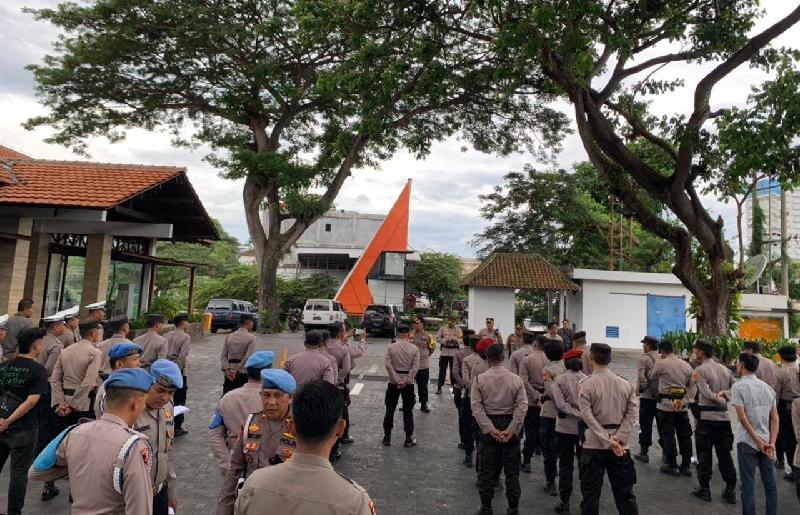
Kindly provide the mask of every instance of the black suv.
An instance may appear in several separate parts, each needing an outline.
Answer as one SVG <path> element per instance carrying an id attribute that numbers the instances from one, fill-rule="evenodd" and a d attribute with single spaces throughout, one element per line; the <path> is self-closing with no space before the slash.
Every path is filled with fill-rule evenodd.
<path id="1" fill-rule="evenodd" d="M 396 306 L 388 304 L 372 304 L 367 306 L 363 317 L 362 326 L 367 333 L 374 332 L 382 333 L 394 338 L 396 335 L 397 326 L 400 321 L 400 311 Z"/>
<path id="2" fill-rule="evenodd" d="M 257 310 L 253 304 L 249 302 L 235 299 L 211 299 L 205 311 L 212 314 L 211 332 L 215 333 L 220 329 L 226 329 L 237 330 L 242 314 L 252 314 L 254 321 L 253 331 L 257 329 L 259 322 L 259 315 Z"/>

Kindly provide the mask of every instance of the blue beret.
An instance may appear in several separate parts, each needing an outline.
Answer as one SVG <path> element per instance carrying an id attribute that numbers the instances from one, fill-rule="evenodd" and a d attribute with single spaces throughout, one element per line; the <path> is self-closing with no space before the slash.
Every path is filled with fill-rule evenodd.
<path id="1" fill-rule="evenodd" d="M 281 369 L 264 369 L 261 373 L 263 389 L 278 389 L 290 395 L 295 391 L 296 385 L 295 379 L 287 372 Z"/>
<path id="2" fill-rule="evenodd" d="M 131 342 L 124 342 L 113 345 L 108 352 L 108 357 L 116 359 L 124 358 L 130 356 L 134 354 L 143 354 L 143 349 L 139 346 Z"/>
<path id="3" fill-rule="evenodd" d="M 269 367 L 273 364 L 274 358 L 274 351 L 266 350 L 254 352 L 246 361 L 244 367 L 247 368 L 252 368 L 261 369 Z"/>
<path id="4" fill-rule="evenodd" d="M 143 392 L 148 392 L 154 381 L 153 377 L 144 370 L 139 368 L 134 369 L 122 369 L 112 372 L 104 384 L 105 389 L 116 388 L 122 388 L 139 390 Z"/>
<path id="5" fill-rule="evenodd" d="M 155 382 L 156 383 L 167 388 L 178 389 L 183 388 L 183 378 L 179 367 L 172 361 L 165 359 L 158 359 L 151 365 L 150 372 Z"/>

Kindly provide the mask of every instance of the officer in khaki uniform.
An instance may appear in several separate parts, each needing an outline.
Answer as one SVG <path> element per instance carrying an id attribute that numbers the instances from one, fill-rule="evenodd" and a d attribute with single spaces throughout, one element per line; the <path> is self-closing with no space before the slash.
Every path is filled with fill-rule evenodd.
<path id="1" fill-rule="evenodd" d="M 79 321 L 79 309 L 78 305 L 59 313 L 64 314 L 65 332 L 58 338 L 63 345 L 63 349 L 77 342 L 80 340 Z"/>
<path id="2" fill-rule="evenodd" d="M 421 360 L 419 348 L 411 342 L 409 334 L 402 329 L 398 329 L 398 336 L 395 342 L 389 345 L 385 358 L 385 364 L 388 374 L 388 382 L 385 397 L 385 414 L 383 424 L 384 431 L 383 446 L 391 446 L 391 435 L 394 424 L 394 417 L 398 402 L 401 396 L 403 403 L 402 407 L 405 436 L 404 447 L 411 447 L 417 444 L 413 436 L 414 430 L 413 407 L 415 402 L 414 395 L 415 376 L 418 372 Z"/>
<path id="3" fill-rule="evenodd" d="M 582 358 L 583 365 L 582 372 L 586 375 L 591 375 L 592 369 L 589 348 L 586 341 L 586 331 L 580 331 L 573 334 L 572 341 L 572 350 L 580 350 L 582 353 Z"/>
<path id="4" fill-rule="evenodd" d="M 146 408 L 136 421 L 133 429 L 147 436 L 153 449 L 151 475 L 153 487 L 153 515 L 168 515 L 169 508 L 176 510 L 178 505 L 177 492 L 177 478 L 173 461 L 174 421 L 172 399 L 175 391 L 182 386 L 182 377 L 177 365 L 166 359 L 158 359 L 151 365 L 150 373 L 154 380 L 146 399 Z"/>
<path id="5" fill-rule="evenodd" d="M 793 401 L 800 396 L 800 383 L 797 351 L 795 345 L 783 346 L 778 350 L 782 363 L 777 371 L 775 381 L 775 388 L 779 418 L 779 433 L 776 448 L 778 461 L 782 463 L 784 454 L 787 460 L 783 463 L 792 463 L 797 443 L 795 437 L 791 414 L 791 406 Z M 794 480 L 793 474 L 783 476 L 788 480 Z"/>
<path id="6" fill-rule="evenodd" d="M 440 350 L 439 365 L 439 374 L 437 384 L 437 394 L 441 394 L 446 378 L 448 366 L 449 367 L 451 384 L 454 384 L 454 362 L 455 356 L 458 352 L 463 336 L 460 327 L 456 326 L 456 321 L 454 315 L 449 315 L 447 324 L 440 327 L 436 336 L 436 340 L 439 345 Z"/>
<path id="7" fill-rule="evenodd" d="M 634 455 L 635 459 L 644 463 L 649 463 L 648 451 L 652 444 L 652 426 L 657 413 L 657 404 L 656 393 L 653 389 L 650 380 L 651 372 L 656 362 L 660 357 L 658 351 L 659 340 L 651 336 L 645 336 L 641 341 L 643 348 L 643 354 L 637 361 L 637 391 L 639 395 L 639 416 L 640 432 L 639 436 L 640 454 Z"/>
<path id="8" fill-rule="evenodd" d="M 796 441 L 800 442 L 800 396 L 792 402 L 791 408 L 791 412 L 794 432 Z M 796 494 L 799 502 L 800 500 L 800 446 L 797 446 L 795 452 L 793 459 L 792 470 L 795 480 Z"/>
<path id="9" fill-rule="evenodd" d="M 140 358 L 143 351 L 139 346 L 128 341 L 116 344 L 109 349 L 108 356 L 110 360 L 112 371 L 123 369 L 131 369 L 140 368 Z M 95 418 L 99 418 L 104 413 L 106 404 L 105 400 L 106 396 L 104 382 L 98 388 L 94 405 Z"/>
<path id="10" fill-rule="evenodd" d="M 113 372 L 105 384 L 108 398 L 108 411 L 98 420 L 70 427 L 49 444 L 36 459 L 29 472 L 29 478 L 36 480 L 55 480 L 69 475 L 73 500 L 71 507 L 71 515 L 125 514 L 152 515 L 153 503 L 152 481 L 150 475 L 152 452 L 147 437 L 131 429 L 134 423 L 144 410 L 146 395 L 154 379 L 142 369 L 126 369 Z"/>
<path id="11" fill-rule="evenodd" d="M 454 402 L 458 413 L 459 443 L 457 448 L 466 449 L 466 443 L 471 437 L 471 429 L 468 433 L 466 425 L 467 418 L 462 417 L 462 400 L 466 394 L 464 391 L 464 386 L 462 374 L 463 360 L 474 351 L 469 342 L 474 339 L 474 331 L 468 330 L 462 335 L 463 341 L 463 345 L 456 353 L 453 358 L 453 367 L 452 378 Z"/>
<path id="12" fill-rule="evenodd" d="M 185 406 L 186 402 L 188 386 L 187 377 L 187 361 L 189 352 L 191 345 L 191 337 L 186 331 L 189 326 L 189 317 L 186 313 L 174 316 L 173 323 L 175 327 L 173 331 L 169 332 L 166 337 L 168 349 L 166 358 L 175 363 L 181 371 L 183 386 L 177 390 L 174 396 L 174 404 L 177 406 Z M 176 436 L 182 436 L 189 432 L 183 428 L 184 415 L 182 414 L 175 417 L 175 432 Z"/>
<path id="13" fill-rule="evenodd" d="M 693 491 L 693 495 L 707 502 L 711 502 L 710 481 L 712 476 L 713 454 L 716 451 L 720 472 L 726 485 L 722 496 L 724 501 L 730 504 L 736 504 L 736 494 L 735 490 L 737 478 L 732 456 L 734 438 L 728 413 L 728 402 L 731 396 L 730 391 L 733 381 L 733 375 L 728 368 L 714 360 L 714 347 L 708 340 L 698 339 L 693 346 L 695 358 L 700 364 L 692 375 L 698 389 L 698 399 L 697 408 L 699 412 L 695 433 L 695 443 L 698 461 L 698 471 L 699 488 Z"/>
<path id="14" fill-rule="evenodd" d="M 544 392 L 541 398 L 540 425 L 540 442 L 542 447 L 545 475 L 544 491 L 550 495 L 555 496 L 559 494 L 555 481 L 557 473 L 558 449 L 558 436 L 556 430 L 557 410 L 553 396 L 553 388 L 555 379 L 560 375 L 566 373 L 566 368 L 563 361 L 564 349 L 562 341 L 545 339 L 544 349 L 545 355 L 549 363 L 543 371 L 543 380 Z"/>
<path id="15" fill-rule="evenodd" d="M 109 320 L 105 327 L 112 333 L 111 337 L 102 341 L 98 346 L 102 356 L 102 360 L 101 369 L 99 375 L 99 383 L 105 381 L 113 370 L 109 358 L 109 351 L 114 345 L 128 341 L 129 321 L 126 315 L 120 315 Z"/>
<path id="16" fill-rule="evenodd" d="M 541 454 L 541 448 L 539 432 L 540 424 L 541 398 L 544 392 L 543 373 L 549 362 L 544 352 L 543 347 L 546 339 L 542 334 L 533 339 L 533 346 L 531 352 L 520 362 L 519 375 L 525 384 L 528 401 L 528 408 L 525 419 L 524 426 L 525 439 L 523 449 L 522 472 L 532 473 L 530 462 L 534 454 Z M 532 334 L 527 336 L 532 339 Z"/>
<path id="17" fill-rule="evenodd" d="M 262 405 L 260 410 L 248 415 L 240 431 L 240 435 L 230 456 L 229 466 L 226 472 L 216 511 L 216 515 L 233 515 L 235 497 L 238 489 L 253 472 L 259 469 L 285 462 L 292 457 L 295 447 L 295 441 L 288 425 L 292 396 L 297 385 L 292 376 L 283 370 L 275 369 L 265 369 L 261 371 L 262 387 L 260 394 Z"/>
<path id="18" fill-rule="evenodd" d="M 321 380 L 314 380 L 296 389 L 292 399 L 292 412 L 289 424 L 289 433 L 295 435 L 296 449 L 291 459 L 279 466 L 262 468 L 253 472 L 246 480 L 236 501 L 235 510 L 236 515 L 260 515 L 271 510 L 279 512 L 283 515 L 375 515 L 374 504 L 364 489 L 335 471 L 328 460 L 332 447 L 344 432 L 345 423 L 342 418 L 343 399 L 336 386 Z"/>
<path id="19" fill-rule="evenodd" d="M 502 345 L 504 343 L 502 335 L 498 329 L 494 325 L 494 318 L 488 316 L 485 320 L 485 327 L 483 328 L 477 333 L 480 338 L 484 338 L 488 337 L 493 338 L 495 342 Z"/>
<path id="20" fill-rule="evenodd" d="M 24 299 L 18 302 L 18 312 L 6 320 L 6 336 L 2 343 L 3 357 L 6 362 L 17 354 L 17 336 L 22 330 L 34 327 L 32 320 L 34 302 L 29 299 Z"/>
<path id="21" fill-rule="evenodd" d="M 167 340 L 160 334 L 163 329 L 164 323 L 164 317 L 159 314 L 152 314 L 147 316 L 147 331 L 142 335 L 132 341 L 144 349 L 141 359 L 141 367 L 148 371 L 154 361 L 158 359 L 165 359 L 168 351 Z"/>
<path id="22" fill-rule="evenodd" d="M 93 320 L 86 320 L 79 325 L 82 339 L 62 351 L 50 378 L 50 382 L 52 398 L 51 403 L 56 415 L 53 430 L 57 433 L 69 426 L 78 422 L 79 418 L 95 418 L 92 411 L 97 385 L 97 379 L 101 363 L 100 351 L 95 347 L 100 340 L 102 332 L 102 328 L 99 323 Z"/>
<path id="23" fill-rule="evenodd" d="M 658 347 L 662 358 L 657 360 L 650 373 L 650 388 L 654 389 L 658 400 L 657 411 L 658 429 L 666 462 L 660 468 L 661 472 L 675 476 L 683 475 L 691 477 L 690 465 L 692 454 L 692 432 L 687 409 L 690 400 L 696 398 L 696 385 L 692 379 L 693 370 L 690 365 L 674 354 L 674 347 L 671 341 L 661 340 Z M 682 458 L 679 468 L 677 461 L 679 451 Z"/>
<path id="24" fill-rule="evenodd" d="M 221 353 L 221 368 L 224 374 L 223 395 L 236 388 L 243 386 L 248 379 L 243 365 L 254 351 L 256 338 L 251 332 L 254 325 L 254 317 L 250 314 L 242 314 L 240 320 L 238 329 L 226 336 Z"/>
<path id="25" fill-rule="evenodd" d="M 607 367 L 611 360 L 611 348 L 605 344 L 593 343 L 590 349 L 593 373 L 579 383 L 579 405 L 581 418 L 586 427 L 583 436 L 580 464 L 580 480 L 582 496 L 581 513 L 587 515 L 600 514 L 599 505 L 604 476 L 607 472 L 619 515 L 638 515 L 638 508 L 633 489 L 636 479 L 636 470 L 628 448 L 630 436 L 637 422 L 638 409 L 635 388 L 626 379 L 614 373 Z"/>
<path id="26" fill-rule="evenodd" d="M 506 349 L 508 354 L 509 360 L 513 353 L 517 350 L 523 345 L 524 339 L 525 327 L 520 323 L 515 324 L 515 331 L 507 337 L 506 344 Z M 512 370 L 512 372 L 517 373 Z"/>
<path id="27" fill-rule="evenodd" d="M 580 454 L 579 427 L 581 420 L 578 398 L 578 385 L 586 376 L 581 371 L 583 363 L 582 358 L 583 351 L 572 349 L 565 353 L 563 357 L 567 372 L 558 376 L 555 380 L 552 390 L 554 402 L 558 411 L 556 423 L 558 458 L 559 462 L 558 489 L 560 499 L 554 504 L 554 511 L 558 513 L 570 513 L 569 505 L 573 487 L 573 475 L 575 458 L 580 462 Z"/>
<path id="28" fill-rule="evenodd" d="M 64 346 L 58 338 L 65 332 L 65 327 L 63 322 L 64 316 L 61 312 L 43 318 L 46 334 L 43 339 L 43 351 L 35 360 L 46 368 L 49 380 Z M 56 435 L 53 431 L 55 420 L 55 413 L 51 408 L 52 397 L 48 381 L 47 392 L 41 398 L 39 402 L 39 419 L 37 441 L 37 452 L 41 452 L 44 448 Z M 48 481 L 44 485 L 41 497 L 43 501 L 51 500 L 58 495 L 59 491 L 52 482 Z"/>
<path id="29" fill-rule="evenodd" d="M 274 351 L 257 351 L 252 354 L 245 363 L 245 369 L 248 375 L 248 382 L 244 385 L 229 392 L 220 399 L 214 412 L 214 416 L 210 425 L 208 435 L 213 454 L 220 468 L 220 472 L 224 476 L 228 468 L 230 453 L 234 448 L 238 437 L 248 415 L 260 411 L 263 407 L 261 396 L 262 381 L 261 374 L 262 370 L 271 368 L 274 358 Z"/>
<path id="30" fill-rule="evenodd" d="M 519 375 L 520 367 L 522 361 L 532 350 L 532 346 L 534 339 L 533 335 L 525 331 L 519 339 L 519 343 L 517 343 L 514 351 L 510 353 L 509 360 L 509 368 L 514 375 Z"/>
<path id="31" fill-rule="evenodd" d="M 485 352 L 489 368 L 474 379 L 471 389 L 470 396 L 473 413 L 480 432 L 478 487 L 481 500 L 480 514 L 492 514 L 492 501 L 496 482 L 502 469 L 505 475 L 505 484 L 509 515 L 518 515 L 518 504 L 521 493 L 519 481 L 520 461 L 520 442 L 519 437 L 527 410 L 527 396 L 522 379 L 503 367 L 504 350 L 502 344 L 492 344 Z"/>
<path id="32" fill-rule="evenodd" d="M 485 358 L 485 353 L 488 348 L 497 343 L 493 338 L 485 337 L 480 339 L 476 336 L 474 339 L 474 352 L 465 358 L 462 368 L 462 377 L 465 387 L 465 397 L 462 401 L 468 411 L 468 420 L 467 424 L 472 437 L 472 442 L 467 444 L 464 463 L 467 468 L 472 467 L 473 452 L 479 442 L 481 434 L 480 430 L 475 420 L 471 404 L 471 389 L 475 379 L 489 368 Z M 476 459 L 476 472 L 479 472 L 479 464 Z"/>
<path id="33" fill-rule="evenodd" d="M 419 350 L 419 358 L 420 356 L 419 368 L 415 377 L 415 381 L 418 391 L 418 395 L 421 406 L 420 410 L 425 413 L 429 413 L 428 401 L 429 397 L 428 392 L 428 386 L 430 379 L 430 369 L 429 371 L 430 356 L 435 349 L 431 349 L 431 337 L 424 329 L 424 320 L 420 315 L 414 318 L 414 326 L 411 335 L 411 341 Z"/>

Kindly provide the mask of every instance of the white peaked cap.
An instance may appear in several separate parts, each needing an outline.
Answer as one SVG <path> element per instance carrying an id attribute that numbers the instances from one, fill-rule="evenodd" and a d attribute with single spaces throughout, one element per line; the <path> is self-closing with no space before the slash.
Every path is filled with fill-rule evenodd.
<path id="1" fill-rule="evenodd" d="M 101 301 L 100 301 L 84 306 L 85 308 L 90 310 L 97 309 L 104 309 L 106 304 L 106 300 L 105 299 Z"/>

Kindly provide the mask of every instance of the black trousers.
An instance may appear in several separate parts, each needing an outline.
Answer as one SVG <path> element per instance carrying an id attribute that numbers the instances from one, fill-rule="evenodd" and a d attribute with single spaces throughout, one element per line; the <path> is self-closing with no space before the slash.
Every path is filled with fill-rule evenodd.
<path id="1" fill-rule="evenodd" d="M 7 514 L 12 515 L 20 515 L 23 509 L 28 481 L 28 470 L 36 456 L 35 452 L 37 444 L 37 435 L 34 429 L 29 430 L 23 429 L 15 430 L 12 425 L 12 430 L 0 433 L 0 472 L 10 457 L 10 477 L 7 504 Z"/>
<path id="2" fill-rule="evenodd" d="M 640 398 L 639 411 L 639 423 L 640 427 L 639 444 L 641 448 L 650 447 L 652 446 L 652 436 L 653 422 L 656 416 L 658 400 L 652 399 Z"/>
<path id="3" fill-rule="evenodd" d="M 167 487 L 163 487 L 160 492 L 153 497 L 153 515 L 168 515 L 169 506 L 168 491 Z"/>
<path id="4" fill-rule="evenodd" d="M 785 463 L 792 464 L 797 444 L 794 431 L 791 415 L 791 401 L 779 400 L 777 406 L 779 417 L 779 432 L 776 444 L 777 457 L 778 461 L 784 461 L 785 454 Z"/>
<path id="5" fill-rule="evenodd" d="M 440 356 L 439 363 L 438 388 L 441 388 L 445 383 L 448 367 L 450 373 L 451 381 L 452 383 L 453 372 L 454 356 Z"/>
<path id="6" fill-rule="evenodd" d="M 680 454 L 682 458 L 681 467 L 689 467 L 692 454 L 692 431 L 688 416 L 688 412 L 670 412 L 661 410 L 657 410 L 657 418 L 659 421 L 659 434 L 662 441 L 663 452 L 668 464 L 674 467 L 678 466 L 676 457 Z"/>
<path id="7" fill-rule="evenodd" d="M 696 425 L 695 436 L 695 442 L 698 461 L 698 478 L 700 486 L 708 488 L 712 475 L 713 458 L 712 454 L 715 450 L 721 476 L 728 487 L 732 488 L 736 485 L 737 477 L 736 471 L 732 457 L 732 451 L 734 439 L 730 421 L 713 421 L 700 419 Z"/>
<path id="8" fill-rule="evenodd" d="M 542 449 L 545 473 L 545 478 L 547 482 L 554 482 L 556 477 L 558 456 L 558 437 L 555 429 L 556 419 L 548 417 L 540 417 L 540 441 Z"/>
<path id="9" fill-rule="evenodd" d="M 412 436 L 414 431 L 413 408 L 415 402 L 414 389 L 414 385 L 410 384 L 401 389 L 395 384 L 388 383 L 385 395 L 385 406 L 386 410 L 383 425 L 385 435 L 391 436 L 394 416 L 400 397 L 403 399 L 403 416 L 404 430 L 407 436 Z"/>
<path id="10" fill-rule="evenodd" d="M 558 483 L 559 494 L 562 501 L 568 504 L 573 488 L 573 480 L 574 462 L 576 457 L 580 460 L 581 450 L 578 434 L 557 433 L 558 437 L 559 470 Z"/>
<path id="11" fill-rule="evenodd" d="M 488 434 L 482 434 L 479 445 L 478 454 L 481 465 L 478 475 L 478 488 L 482 506 L 491 507 L 494 493 L 494 485 L 502 470 L 505 475 L 506 496 L 509 510 L 518 508 L 521 492 L 519 480 L 520 462 L 520 442 L 519 437 L 515 435 L 512 439 L 505 443 L 500 443 Z M 489 417 L 496 429 L 505 430 L 513 419 L 511 415 L 494 416 L 490 415 Z"/>
<path id="12" fill-rule="evenodd" d="M 459 442 L 463 444 L 465 443 L 464 434 L 465 434 L 464 425 L 464 421 L 461 416 L 462 392 L 461 388 L 455 387 L 453 389 L 453 398 L 455 406 L 457 411 L 458 425 Z"/>
<path id="13" fill-rule="evenodd" d="M 459 421 L 459 429 L 461 441 L 464 445 L 465 452 L 469 454 L 474 452 L 475 446 L 475 434 L 473 430 L 473 417 L 471 408 L 469 392 L 465 390 L 461 399 L 458 413 Z"/>
<path id="14" fill-rule="evenodd" d="M 415 380 L 418 390 L 419 400 L 422 406 L 427 406 L 428 402 L 428 386 L 430 378 L 430 371 L 429 367 L 424 369 L 419 369 L 416 375 Z"/>
<path id="15" fill-rule="evenodd" d="M 541 448 L 540 439 L 540 407 L 536 406 L 529 406 L 524 420 L 524 432 L 525 438 L 522 451 L 523 459 L 526 463 L 530 461 L 537 448 Z"/>
<path id="16" fill-rule="evenodd" d="M 351 401 L 349 387 L 346 382 L 346 387 L 342 390 L 344 400 L 343 417 L 342 417 L 346 424 L 345 430 L 343 434 L 343 438 L 349 436 L 350 425 L 349 408 Z M 348 377 L 348 383 L 349 381 L 349 375 Z"/>
<path id="17" fill-rule="evenodd" d="M 56 415 L 51 405 L 51 391 L 48 383 L 46 394 L 41 396 L 36 408 L 38 411 L 38 421 L 37 444 L 35 452 L 37 456 L 44 448 L 56 435 L 53 431 L 55 424 Z"/>
<path id="18" fill-rule="evenodd" d="M 629 450 L 622 457 L 618 457 L 610 450 L 587 449 L 583 448 L 581 452 L 579 472 L 581 490 L 583 497 L 581 504 L 581 515 L 598 515 L 604 476 L 607 472 L 618 513 L 622 515 L 638 515 L 638 508 L 633 490 L 636 480 L 636 471 Z"/>
<path id="19" fill-rule="evenodd" d="M 248 377 L 246 373 L 237 373 L 234 379 L 230 381 L 226 376 L 223 384 L 223 395 L 234 389 L 238 388 L 242 386 L 247 383 Z"/>
<path id="20" fill-rule="evenodd" d="M 185 375 L 182 377 L 183 381 L 183 387 L 175 391 L 173 398 L 173 402 L 175 406 L 186 406 L 188 385 L 187 381 L 187 377 Z M 176 430 L 181 428 L 183 424 L 184 420 L 184 415 L 182 414 L 174 417 L 174 426 Z"/>

